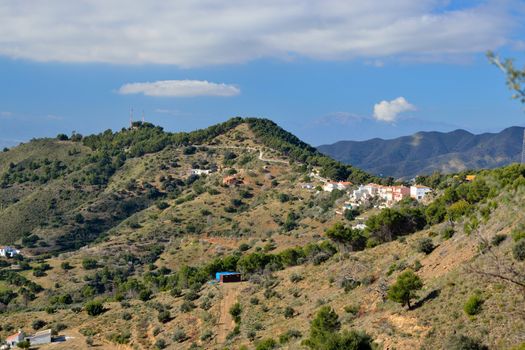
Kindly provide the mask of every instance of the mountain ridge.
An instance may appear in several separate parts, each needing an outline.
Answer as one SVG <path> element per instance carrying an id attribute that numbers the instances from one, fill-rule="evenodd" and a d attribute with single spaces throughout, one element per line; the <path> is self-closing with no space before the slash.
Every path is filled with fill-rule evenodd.
<path id="1" fill-rule="evenodd" d="M 378 138 L 362 141 L 339 141 L 332 144 L 317 146 L 318 150 L 344 163 L 353 165 L 374 174 L 399 178 L 410 178 L 420 175 L 430 174 L 437 171 L 447 173 L 463 171 L 469 169 L 493 168 L 519 161 L 521 152 L 523 131 L 524 127 L 514 126 L 505 129 L 498 133 L 489 133 L 475 134 L 463 129 L 457 129 L 450 132 L 424 131 L 392 139 L 384 139 Z"/>

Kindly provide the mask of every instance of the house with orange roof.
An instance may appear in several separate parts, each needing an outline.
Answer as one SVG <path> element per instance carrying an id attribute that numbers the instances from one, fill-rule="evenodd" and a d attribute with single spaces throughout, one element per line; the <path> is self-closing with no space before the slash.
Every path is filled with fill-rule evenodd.
<path id="1" fill-rule="evenodd" d="M 25 337 L 25 333 L 21 330 L 18 331 L 18 332 L 14 334 L 7 337 L 6 340 L 7 345 L 15 347 L 17 343 L 24 341 Z"/>

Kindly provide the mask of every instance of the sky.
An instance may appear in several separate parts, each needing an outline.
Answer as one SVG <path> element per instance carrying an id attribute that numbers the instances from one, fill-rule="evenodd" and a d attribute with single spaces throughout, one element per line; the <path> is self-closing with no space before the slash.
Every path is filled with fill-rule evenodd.
<path id="1" fill-rule="evenodd" d="M 525 2 L 521 0 L 454 1 L 440 0 L 196 0 L 161 1 L 103 0 L 63 0 L 31 1 L 3 0 L 0 4 L 0 147 L 11 146 L 31 139 L 75 131 L 85 135 L 110 129 L 118 130 L 129 125 L 130 108 L 135 120 L 145 119 L 170 131 L 188 131 L 208 126 L 236 116 L 269 118 L 314 146 L 344 140 L 362 140 L 376 137 L 392 138 L 420 131 L 449 131 L 462 128 L 475 133 L 496 132 L 513 125 L 525 125 L 524 107 L 511 97 L 502 72 L 488 62 L 485 52 L 493 50 L 502 57 L 515 58 L 519 66 L 525 65 Z"/>

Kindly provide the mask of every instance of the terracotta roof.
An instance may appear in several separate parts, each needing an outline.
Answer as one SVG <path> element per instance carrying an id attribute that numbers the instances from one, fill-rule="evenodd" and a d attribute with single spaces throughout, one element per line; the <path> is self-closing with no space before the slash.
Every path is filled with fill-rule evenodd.
<path id="1" fill-rule="evenodd" d="M 18 337 L 23 333 L 19 331 L 19 332 L 16 333 L 7 337 L 6 340 L 6 341 L 10 341 L 18 339 Z"/>

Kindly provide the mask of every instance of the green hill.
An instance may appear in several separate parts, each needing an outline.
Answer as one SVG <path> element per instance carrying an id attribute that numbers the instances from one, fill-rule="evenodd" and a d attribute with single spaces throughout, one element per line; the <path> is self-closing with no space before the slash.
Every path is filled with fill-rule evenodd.
<path id="1" fill-rule="evenodd" d="M 522 313 L 525 263 L 525 167 L 516 164 L 492 170 L 477 171 L 474 181 L 465 181 L 465 173 L 421 177 L 417 180 L 436 189 L 432 197 L 424 203 L 406 200 L 389 209 L 367 208 L 355 213 L 356 217 L 336 214 L 348 195 L 341 191 L 321 192 L 300 186 L 305 183 L 321 186 L 320 180 L 309 177 L 311 170 L 356 182 L 376 180 L 360 170 L 334 162 L 268 120 L 235 118 L 225 123 L 197 132 L 172 134 L 150 124 L 136 124 L 134 128 L 68 140 L 36 140 L 1 154 L 1 239 L 21 246 L 23 258 L 0 259 L 0 338 L 4 338 L 22 328 L 27 334 L 47 327 L 67 339 L 38 349 L 225 349 L 381 349 L 501 349 L 522 345 L 525 323 Z M 217 271 L 241 271 L 242 283 L 220 284 L 210 283 Z M 191 170 L 210 170 L 208 174 L 194 175 Z M 415 288 L 404 294 L 407 279 Z M 352 228 L 358 223 L 366 223 L 366 230 Z M 421 282 L 409 280 L 411 270 Z M 402 276 L 405 282 L 393 287 Z"/>

